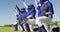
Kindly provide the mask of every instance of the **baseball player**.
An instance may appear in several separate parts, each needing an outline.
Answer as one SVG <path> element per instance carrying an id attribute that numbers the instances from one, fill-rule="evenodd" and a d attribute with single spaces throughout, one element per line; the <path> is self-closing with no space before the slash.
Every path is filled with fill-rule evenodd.
<path id="1" fill-rule="evenodd" d="M 37 20 L 36 22 L 39 22 L 37 23 L 39 25 L 40 28 L 39 28 L 39 30 L 42 30 L 41 28 L 45 27 L 45 29 L 44 29 L 45 31 L 44 32 L 49 32 L 47 28 L 47 24 L 51 23 L 51 20 L 54 13 L 52 5 L 48 0 L 42 0 L 43 2 L 42 6 L 40 6 L 40 8 L 38 8 L 38 10 L 39 12 L 38 12 L 38 18 L 36 19 Z M 44 25 L 45 24 L 45 25 Z M 42 25 L 43 25 L 43 26 Z M 45 29 L 46 29 L 46 30 Z M 47 30 L 47 31 L 46 31 Z"/>
<path id="2" fill-rule="evenodd" d="M 26 23 L 28 23 L 30 27 L 31 32 L 33 32 L 32 24 L 33 25 L 35 25 L 35 17 L 36 11 L 34 5 L 25 5 L 27 4 L 23 1 L 25 0 L 22 0 L 25 7 L 26 7 L 27 15 L 27 19 L 28 19 Z"/>
<path id="3" fill-rule="evenodd" d="M 25 11 L 21 11 L 25 9 L 23 8 L 20 10 L 16 4 L 16 8 L 17 8 L 19 14 L 16 15 L 18 21 L 18 17 L 21 21 L 22 19 L 21 15 L 24 14 Z M 19 24 L 18 26 L 19 21 L 18 24 L 17 22 L 14 26 L 16 31 L 20 29 L 23 31 L 25 31 L 22 23 L 22 25 Z"/>

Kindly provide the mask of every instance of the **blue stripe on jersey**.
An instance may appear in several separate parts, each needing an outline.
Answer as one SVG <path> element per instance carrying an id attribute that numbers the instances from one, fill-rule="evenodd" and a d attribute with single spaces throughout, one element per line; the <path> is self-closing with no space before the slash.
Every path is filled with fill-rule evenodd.
<path id="1" fill-rule="evenodd" d="M 36 10 L 31 10 L 29 9 L 27 13 L 27 17 L 28 16 L 32 14 L 33 16 L 33 18 L 35 18 Z"/>
<path id="2" fill-rule="evenodd" d="M 42 10 L 41 11 L 42 7 L 41 9 L 42 6 L 39 6 L 37 7 L 38 11 L 38 17 L 43 16 L 44 16 L 44 14 Z"/>
<path id="3" fill-rule="evenodd" d="M 26 18 L 27 16 L 27 12 L 24 12 L 22 15 L 22 20 Z"/>
<path id="4" fill-rule="evenodd" d="M 53 17 L 54 12 L 52 3 L 49 1 L 45 4 L 48 4 L 49 8 L 48 7 L 48 12 L 52 12 L 53 14 L 51 16 L 52 19 Z"/>

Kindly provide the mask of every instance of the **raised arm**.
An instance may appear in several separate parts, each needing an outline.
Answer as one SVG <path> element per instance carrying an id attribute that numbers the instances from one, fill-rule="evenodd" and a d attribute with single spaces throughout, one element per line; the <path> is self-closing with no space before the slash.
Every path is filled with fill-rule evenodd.
<path id="1" fill-rule="evenodd" d="M 33 15 L 30 15 L 26 17 L 27 19 L 33 17 Z"/>
<path id="2" fill-rule="evenodd" d="M 43 9 L 43 11 L 45 14 L 46 15 L 51 15 L 53 13 L 49 11 L 47 13 L 48 5 L 45 5 Z"/>
<path id="3" fill-rule="evenodd" d="M 35 3 L 38 8 L 37 2 L 38 4 L 37 0 L 35 0 Z"/>
<path id="4" fill-rule="evenodd" d="M 22 0 L 23 3 L 25 7 L 27 12 L 28 12 L 27 7 L 28 9 L 28 5 L 24 2 L 26 1 Z"/>
<path id="5" fill-rule="evenodd" d="M 20 10 L 16 4 L 16 8 L 15 6 L 13 12 L 16 17 L 17 13 L 18 15 Z M 18 9 L 19 11 L 17 11 Z"/>
<path id="6" fill-rule="evenodd" d="M 40 1 L 41 0 L 35 0 L 35 3 L 37 7 L 40 6 L 41 6 Z"/>
<path id="7" fill-rule="evenodd" d="M 28 8 L 28 7 L 27 3 L 23 0 L 22 1 L 23 3 L 26 8 Z"/>
<path id="8" fill-rule="evenodd" d="M 17 4 L 16 7 L 16 8 L 20 14 L 21 11 L 18 6 Z"/>

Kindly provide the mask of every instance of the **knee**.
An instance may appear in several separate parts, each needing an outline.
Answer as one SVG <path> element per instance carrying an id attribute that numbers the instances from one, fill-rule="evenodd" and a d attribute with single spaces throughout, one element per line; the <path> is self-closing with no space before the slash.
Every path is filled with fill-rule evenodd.
<path id="1" fill-rule="evenodd" d="M 17 24 L 20 25 L 21 23 L 21 21 L 20 20 L 16 20 Z"/>

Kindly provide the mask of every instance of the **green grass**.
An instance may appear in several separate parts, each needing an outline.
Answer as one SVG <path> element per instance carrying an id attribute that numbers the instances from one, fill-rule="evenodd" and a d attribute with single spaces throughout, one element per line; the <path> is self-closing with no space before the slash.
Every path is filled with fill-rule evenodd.
<path id="1" fill-rule="evenodd" d="M 22 32 L 20 31 L 14 31 L 14 28 L 12 27 L 0 27 L 0 32 Z"/>
<path id="2" fill-rule="evenodd" d="M 0 27 L 0 32 L 22 32 L 20 31 L 14 31 L 14 27 Z M 55 27 L 58 27 L 54 25 L 49 28 L 51 29 Z"/>
<path id="3" fill-rule="evenodd" d="M 53 25 L 49 27 L 51 28 L 50 29 L 57 27 L 60 27 L 60 24 L 59 26 Z"/>

